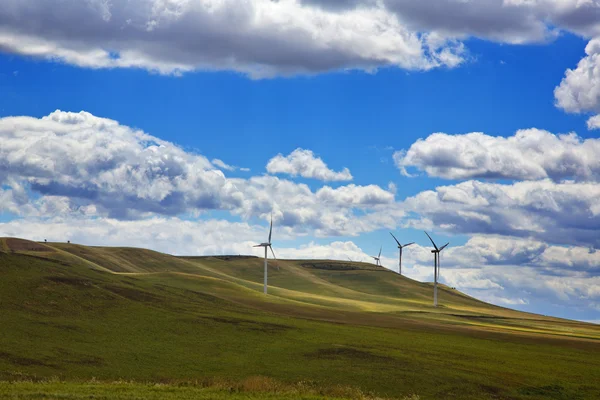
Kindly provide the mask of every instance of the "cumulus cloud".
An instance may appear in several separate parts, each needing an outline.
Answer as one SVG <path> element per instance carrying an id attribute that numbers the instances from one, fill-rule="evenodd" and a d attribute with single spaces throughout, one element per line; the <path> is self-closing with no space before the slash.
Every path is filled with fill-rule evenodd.
<path id="1" fill-rule="evenodd" d="M 469 58 L 462 40 L 474 37 L 505 43 L 525 43 L 551 41 L 562 29 L 586 37 L 600 36 L 600 6 L 596 0 L 488 0 L 472 1 L 438 0 L 416 2 L 409 0 L 248 0 L 241 2 L 234 0 L 131 0 L 126 2 L 63 0 L 59 9 L 49 2 L 33 0 L 5 0 L 0 14 L 0 49 L 12 53 L 56 60 L 87 68 L 141 68 L 165 74 L 178 74 L 194 70 L 233 70 L 257 78 L 350 69 L 370 71 L 389 65 L 411 70 L 426 70 L 442 66 L 455 67 Z"/>
<path id="2" fill-rule="evenodd" d="M 288 174 L 292 176 L 301 176 L 305 178 L 310 178 L 325 181 L 351 181 L 353 178 L 347 167 L 338 172 L 331 170 L 327 165 L 320 157 L 316 157 L 312 151 L 299 148 L 286 156 L 279 154 L 271 159 L 266 166 L 267 171 L 272 174 Z"/>
<path id="3" fill-rule="evenodd" d="M 400 21 L 413 30 L 433 32 L 455 37 L 473 36 L 506 43 L 524 43 L 545 41 L 554 37 L 559 29 L 569 30 L 583 36 L 594 36 L 600 33 L 600 5 L 597 1 L 565 0 L 484 0 L 474 1 L 434 0 L 417 2 L 409 0 L 382 0 L 381 4 L 396 15 Z M 364 7 L 373 7 L 381 2 L 373 0 L 301 0 L 306 4 L 316 5 L 328 9 L 336 10 L 343 9 L 347 10 Z"/>
<path id="4" fill-rule="evenodd" d="M 4 201 L 0 208 L 15 215 L 28 216 L 43 215 L 44 209 L 49 215 L 76 214 L 106 216 L 118 219 L 139 219 L 158 214 L 172 216 L 188 213 L 196 214 L 210 210 L 227 210 L 246 219 L 256 217 L 268 218 L 272 211 L 277 223 L 290 227 L 297 227 L 299 234 L 315 233 L 319 236 L 334 235 L 354 235 L 379 228 L 376 224 L 383 219 L 381 206 L 394 204 L 394 194 L 375 185 L 362 186 L 351 185 L 334 188 L 325 186 L 314 191 L 306 185 L 272 176 L 253 177 L 249 179 L 229 178 L 218 167 L 227 170 L 236 168 L 216 159 L 211 162 L 202 155 L 187 152 L 173 144 L 120 124 L 116 121 L 94 116 L 86 112 L 74 113 L 56 111 L 43 118 L 9 117 L 0 120 L 0 195 Z M 384 218 L 388 227 L 395 227 L 394 216 L 400 216 L 402 212 L 398 210 Z"/>
<path id="5" fill-rule="evenodd" d="M 509 236 L 528 237 L 555 244 L 570 244 L 596 248 L 600 246 L 600 239 L 597 234 L 600 223 L 600 186 L 595 183 L 578 183 L 570 181 L 556 183 L 549 180 L 519 182 L 512 184 L 501 184 L 473 181 L 468 181 L 455 185 L 438 187 L 434 190 L 425 191 L 404 201 L 405 210 L 415 212 L 430 221 L 436 226 L 453 233 L 476 234 L 496 234 Z"/>
<path id="6" fill-rule="evenodd" d="M 387 191 L 376 185 L 360 186 L 352 184 L 351 185 L 343 186 L 334 189 L 328 186 L 325 186 L 316 192 L 316 197 L 324 203 L 337 205 L 339 206 L 351 204 L 360 207 L 376 206 L 377 205 L 390 204 L 394 202 L 394 193 Z"/>
<path id="7" fill-rule="evenodd" d="M 444 267 L 467 269 L 472 268 L 477 269 L 493 266 L 526 266 L 537 269 L 541 273 L 557 276 L 579 276 L 583 274 L 595 275 L 600 269 L 600 252 L 581 246 L 564 246 L 552 245 L 533 238 L 490 235 L 474 235 L 464 245 L 448 247 L 443 253 L 443 259 Z M 418 264 L 428 264 L 432 258 L 428 248 L 424 248 L 415 244 L 407 254 L 408 260 Z"/>
<path id="8" fill-rule="evenodd" d="M 571 179 L 586 181 L 600 181 L 600 139 L 583 139 L 573 133 L 561 135 L 555 135 L 547 131 L 536 129 L 518 130 L 515 135 L 507 138 L 490 136 L 483 133 L 470 133 L 462 135 L 450 135 L 443 133 L 435 133 L 423 140 L 418 140 L 406 151 L 399 151 L 394 154 L 395 163 L 404 175 L 410 175 L 406 168 L 414 167 L 425 172 L 429 175 L 449 179 L 474 179 L 478 178 L 499 179 L 532 180 L 550 178 L 556 181 Z"/>
<path id="9" fill-rule="evenodd" d="M 339 12 L 310 7 L 295 0 L 251 0 L 240 2 L 235 0 L 134 0 L 123 2 L 64 0 L 59 8 L 48 2 L 33 0 L 6 0 L 0 13 L 0 49 L 18 54 L 52 59 L 87 68 L 142 68 L 167 74 L 180 73 L 193 70 L 229 70 L 238 71 L 256 78 L 354 68 L 367 70 L 390 65 L 413 70 L 424 70 L 440 66 L 454 66 L 462 61 L 462 47 L 447 41 L 436 47 L 431 46 L 418 32 L 410 31 L 386 8 L 376 5 Z"/>
<path id="10" fill-rule="evenodd" d="M 567 69 L 565 76 L 554 92 L 557 106 L 568 112 L 572 112 L 577 113 L 590 111 L 600 113 L 600 38 L 590 40 L 585 49 L 586 56 L 580 61 L 575 69 Z M 594 124 L 595 119 L 590 121 L 590 124 Z"/>
<path id="11" fill-rule="evenodd" d="M 600 129 L 600 115 L 596 115 L 591 117 L 587 120 L 587 126 L 589 130 Z"/>
<path id="12" fill-rule="evenodd" d="M 320 244 L 313 242 L 295 248 L 285 247 L 281 247 L 277 249 L 278 256 L 282 258 L 293 259 L 318 259 L 341 260 L 345 261 L 349 258 L 355 261 L 366 260 L 368 257 L 361 248 L 351 241 L 335 241 L 328 244 Z"/>
<path id="13" fill-rule="evenodd" d="M 245 199 L 240 207 L 231 211 L 245 218 L 256 215 L 266 217 L 272 212 L 276 222 L 284 226 L 296 226 L 298 234 L 307 234 L 305 227 L 310 227 L 310 233 L 320 237 L 348 235 L 352 236 L 381 228 L 377 225 L 384 217 L 382 207 L 388 205 L 394 207 L 394 195 L 375 185 L 363 186 L 351 185 L 339 187 L 335 189 L 326 186 L 314 192 L 305 184 L 301 184 L 271 176 L 261 176 L 248 179 L 231 179 L 232 183 L 244 194 Z M 385 221 L 394 228 L 399 221 L 393 217 L 402 215 L 402 210 L 392 211 Z"/>
<path id="14" fill-rule="evenodd" d="M 96 117 L 86 112 L 75 113 L 56 111 L 41 119 L 26 117 L 9 117 L 0 119 L 0 177 L 25 182 L 35 191 L 43 195 L 62 196 L 77 199 L 80 205 L 95 204 L 112 216 L 124 218 L 132 217 L 136 214 L 148 212 L 174 215 L 189 209 L 227 209 L 239 206 L 243 197 L 205 157 L 188 153 L 170 143 L 120 124 L 113 120 Z"/>
<path id="15" fill-rule="evenodd" d="M 597 114 L 588 118 L 587 123 L 588 130 L 600 129 L 600 37 L 596 37 L 589 42 L 585 49 L 586 56 L 580 60 L 576 68 L 567 70 L 564 77 L 559 85 L 555 88 L 554 93 L 557 107 L 571 113 L 590 113 Z"/>

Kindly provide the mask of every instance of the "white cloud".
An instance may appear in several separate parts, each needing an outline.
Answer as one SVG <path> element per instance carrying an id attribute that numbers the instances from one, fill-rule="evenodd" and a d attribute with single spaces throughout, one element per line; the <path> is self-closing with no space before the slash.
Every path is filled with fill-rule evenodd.
<path id="1" fill-rule="evenodd" d="M 558 184 L 550 180 L 519 182 L 509 185 L 472 181 L 463 182 L 456 185 L 438 187 L 435 191 L 428 190 L 406 199 L 403 204 L 405 211 L 414 211 L 435 225 L 455 234 L 459 233 L 472 234 L 495 234 L 522 237 L 529 237 L 549 243 L 580 245 L 586 247 L 600 247 L 598 228 L 600 224 L 600 185 L 593 183 L 578 183 L 567 181 Z"/>
<path id="2" fill-rule="evenodd" d="M 155 215 L 175 216 L 184 213 L 197 213 L 209 210 L 226 210 L 246 218 L 259 216 L 265 218 L 274 210 L 277 223 L 290 227 L 297 227 L 299 234 L 315 233 L 319 236 L 334 235 L 354 235 L 379 228 L 376 224 L 382 217 L 378 207 L 394 204 L 394 195 L 376 185 L 361 186 L 351 185 L 334 188 L 326 186 L 313 191 L 308 186 L 271 176 L 253 177 L 249 179 L 229 178 L 214 166 L 227 170 L 234 168 L 217 159 L 211 162 L 202 155 L 186 152 L 173 144 L 120 124 L 116 121 L 94 116 L 86 112 L 74 113 L 57 111 L 40 119 L 28 117 L 9 117 L 0 119 L 0 195 L 4 199 L 2 209 L 21 216 L 51 215 L 82 214 L 89 215 L 91 210 L 98 215 L 119 219 L 137 219 Z M 397 223 L 391 216 L 386 216 L 387 225 L 393 226 Z M 392 214 L 401 217 L 401 211 Z"/>
<path id="3" fill-rule="evenodd" d="M 580 61 L 575 69 L 568 69 L 561 83 L 554 91 L 557 106 L 568 112 L 573 112 L 577 113 L 581 112 L 590 111 L 600 112 L 600 38 L 590 40 L 585 49 L 586 56 Z"/>
<path id="4" fill-rule="evenodd" d="M 361 186 L 350 184 L 351 185 L 341 186 L 334 189 L 328 186 L 321 187 L 316 193 L 317 198 L 324 203 L 342 206 L 351 204 L 360 207 L 364 207 L 394 203 L 394 194 L 383 189 L 376 185 Z"/>
<path id="5" fill-rule="evenodd" d="M 392 211 L 384 217 L 383 205 L 394 207 L 393 194 L 386 191 L 375 185 L 363 186 L 351 185 L 339 187 L 335 189 L 326 186 L 314 192 L 305 184 L 301 184 L 271 176 L 263 176 L 246 179 L 230 179 L 231 183 L 244 194 L 244 201 L 240 207 L 231 211 L 245 218 L 256 215 L 266 217 L 273 211 L 274 220 L 283 226 L 296 227 L 299 234 L 311 233 L 319 237 L 359 234 L 363 232 L 376 230 L 383 226 L 377 224 L 385 217 L 388 225 L 394 228 L 403 214 L 401 210 Z M 310 227 L 310 233 L 305 229 Z M 355 211 L 360 211 L 358 216 Z"/>
<path id="6" fill-rule="evenodd" d="M 0 48 L 7 52 L 59 61 L 87 68 L 141 68 L 165 74 L 179 74 L 194 70 L 232 70 L 257 78 L 353 69 L 372 71 L 380 67 L 393 66 L 409 70 L 426 70 L 438 67 L 456 67 L 469 58 L 463 41 L 471 36 L 503 43 L 526 43 L 552 41 L 563 29 L 585 37 L 600 36 L 600 6 L 596 0 L 492 0 L 467 1 L 445 0 L 418 1 L 406 0 L 243 0 L 139 0 L 119 1 L 91 0 L 63 0 L 59 9 L 52 2 L 33 0 L 4 0 L 0 15 Z"/>
<path id="7" fill-rule="evenodd" d="M 521 43 L 540 42 L 556 37 L 558 29 L 568 30 L 583 36 L 594 36 L 600 34 L 600 4 L 595 0 L 481 0 L 475 1 L 433 0 L 417 2 L 409 0 L 381 0 L 385 7 L 396 15 L 400 21 L 413 30 L 433 32 L 454 37 L 472 36 L 505 43 Z M 301 0 L 307 4 L 315 4 L 328 9 L 350 9 L 375 6 L 379 2 L 372 0 Z"/>
<path id="8" fill-rule="evenodd" d="M 312 151 L 298 148 L 287 156 L 279 154 L 270 160 L 266 167 L 267 171 L 272 174 L 282 173 L 294 176 L 301 176 L 305 178 L 310 178 L 325 181 L 349 181 L 353 179 L 350 171 L 346 168 L 338 172 L 329 169 L 326 163 L 320 158 L 315 156 Z"/>
<path id="9" fill-rule="evenodd" d="M 586 56 L 580 60 L 576 68 L 567 70 L 559 86 L 555 87 L 554 94 L 557 106 L 568 112 L 575 113 L 590 113 L 597 114 L 590 117 L 587 121 L 587 126 L 590 130 L 600 128 L 600 33 L 597 33 L 598 37 L 591 40 L 587 45 L 585 49 Z"/>
<path id="10" fill-rule="evenodd" d="M 483 133 L 470 133 L 462 135 L 450 135 L 443 133 L 436 133 L 416 142 L 406 151 L 395 152 L 394 157 L 396 165 L 405 175 L 410 175 L 405 168 L 414 167 L 426 172 L 430 176 L 440 177 L 448 179 L 471 179 L 478 178 L 532 180 L 548 178 L 558 181 L 565 179 L 573 179 L 585 181 L 600 181 L 600 139 L 588 139 L 584 140 L 575 134 L 557 135 L 538 129 L 518 130 L 515 135 L 507 138 L 490 136 Z"/>
<path id="11" fill-rule="evenodd" d="M 368 257 L 361 248 L 351 241 L 335 241 L 328 244 L 320 244 L 313 242 L 295 248 L 283 247 L 276 248 L 277 257 L 291 259 L 322 259 L 341 260 L 345 261 L 349 258 L 355 261 L 367 261 Z"/>
<path id="12" fill-rule="evenodd" d="M 227 164 L 223 161 L 215 158 L 211 162 L 212 164 L 221 169 L 229 171 L 234 171 L 239 170 L 244 172 L 248 172 L 250 168 L 243 168 Z"/>
<path id="13" fill-rule="evenodd" d="M 587 126 L 589 130 L 600 129 L 600 114 L 590 117 L 587 121 Z"/>
<path id="14" fill-rule="evenodd" d="M 58 9 L 52 3 L 34 0 L 5 0 L 0 11 L 0 48 L 18 54 L 53 59 L 88 68 L 142 68 L 167 74 L 180 73 L 193 70 L 231 70 L 241 72 L 255 78 L 346 69 L 372 70 L 378 67 L 391 65 L 412 70 L 424 70 L 440 66 L 454 66 L 462 61 L 462 47 L 446 41 L 433 48 L 418 32 L 409 30 L 385 8 L 377 5 L 339 12 L 306 6 L 295 0 L 270 1 L 266 0 L 135 0 L 124 2 L 65 0 Z"/>
<path id="15" fill-rule="evenodd" d="M 243 196 L 227 180 L 221 171 L 215 169 L 205 157 L 188 153 L 170 143 L 120 124 L 113 120 L 96 117 L 86 112 L 74 113 L 56 111 L 40 119 L 25 117 L 9 117 L 0 119 L 0 177 L 30 185 L 31 189 L 44 195 L 63 196 L 76 200 L 81 205 L 95 204 L 110 215 L 127 218 L 147 212 L 173 215 L 191 209 L 201 210 L 218 208 L 227 209 L 240 206 Z"/>

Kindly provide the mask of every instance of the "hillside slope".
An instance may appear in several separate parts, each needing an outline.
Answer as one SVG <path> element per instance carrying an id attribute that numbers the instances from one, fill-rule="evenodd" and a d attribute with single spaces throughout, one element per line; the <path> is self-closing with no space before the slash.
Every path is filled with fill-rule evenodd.
<path id="1" fill-rule="evenodd" d="M 217 377 L 243 379 L 253 375 L 266 375 L 282 381 L 310 380 L 323 383 L 358 386 L 385 396 L 402 396 L 417 392 L 423 399 L 448 398 L 600 398 L 600 326 L 527 314 L 490 305 L 443 287 L 438 308 L 431 307 L 431 287 L 368 264 L 315 260 L 285 260 L 270 269 L 270 295 L 262 295 L 262 260 L 252 257 L 176 257 L 141 249 L 88 247 L 73 244 L 41 243 L 5 238 L 0 239 L 0 312 L 4 329 L 0 331 L 0 379 L 58 376 L 67 379 L 111 379 L 172 380 Z"/>

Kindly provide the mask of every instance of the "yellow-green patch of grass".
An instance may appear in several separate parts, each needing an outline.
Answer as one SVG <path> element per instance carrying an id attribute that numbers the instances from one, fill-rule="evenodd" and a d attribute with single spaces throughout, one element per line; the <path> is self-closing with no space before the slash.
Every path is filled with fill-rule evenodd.
<path id="1" fill-rule="evenodd" d="M 295 399 L 318 400 L 386 400 L 353 387 L 337 385 L 325 386 L 308 381 L 302 381 L 292 384 L 280 382 L 272 378 L 261 376 L 255 376 L 239 381 L 223 379 L 212 379 L 164 383 L 148 382 L 139 382 L 123 380 L 102 382 L 97 380 L 85 381 L 64 381 L 52 379 L 38 381 L 27 380 L 0 381 L 0 399 L 90 399 L 112 399 L 121 400 L 146 399 L 150 400 L 227 399 Z M 420 400 L 417 395 L 402 398 L 404 400 Z"/>

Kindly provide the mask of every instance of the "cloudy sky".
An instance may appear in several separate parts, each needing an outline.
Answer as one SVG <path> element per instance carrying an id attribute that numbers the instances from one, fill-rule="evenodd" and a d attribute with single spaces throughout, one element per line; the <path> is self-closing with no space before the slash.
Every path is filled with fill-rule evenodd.
<path id="1" fill-rule="evenodd" d="M 253 253 L 252 244 L 265 240 L 269 216 L 273 213 L 275 250 L 280 257 L 369 260 L 383 246 L 383 266 L 397 270 L 397 252 L 389 230 L 403 242 L 417 242 L 405 251 L 403 273 L 415 279 L 432 281 L 432 259 L 425 230 L 441 243 L 452 242 L 442 256 L 441 281 L 491 303 L 534 312 L 584 320 L 600 320 L 600 58 L 600 0 L 180 0 L 3 0 L 0 10 L 0 235 L 101 245 L 139 246 L 175 254 Z"/>

